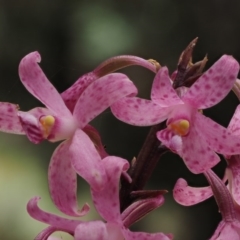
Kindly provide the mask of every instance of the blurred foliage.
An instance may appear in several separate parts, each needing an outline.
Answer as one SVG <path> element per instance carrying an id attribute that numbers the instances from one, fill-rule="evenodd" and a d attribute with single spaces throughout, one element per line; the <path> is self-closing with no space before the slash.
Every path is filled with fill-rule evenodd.
<path id="1" fill-rule="evenodd" d="M 63 91 L 73 83 L 79 76 L 91 70 L 104 60 L 115 55 L 130 54 L 155 59 L 163 65 L 167 65 L 172 72 L 176 67 L 178 58 L 181 52 L 192 39 L 198 36 L 199 40 L 194 55 L 194 61 L 201 59 L 207 52 L 209 60 L 208 67 L 223 54 L 230 54 L 240 61 L 240 17 L 239 12 L 240 2 L 236 0 L 229 1 L 205 0 L 198 1 L 182 0 L 153 0 L 123 1 L 104 0 L 100 1 L 74 0 L 67 1 L 61 0 L 34 0 L 0 0 L 0 53 L 1 101 L 18 103 L 22 110 L 27 110 L 39 105 L 38 101 L 33 98 L 24 88 L 19 80 L 18 73 L 18 65 L 22 57 L 32 51 L 38 50 L 42 57 L 41 66 L 51 81 L 59 91 Z M 47 168 L 52 153 L 57 144 L 43 143 L 37 146 L 32 144 L 23 136 L 16 136 L 0 133 L 0 187 L 1 191 L 0 204 L 0 239 L 8 240 L 23 239 L 31 239 L 46 226 L 28 217 L 25 208 L 27 201 L 33 196 L 38 195 L 42 197 L 40 204 L 43 209 L 58 213 L 51 202 L 48 191 L 47 180 Z M 133 226 L 133 230 L 173 232 L 176 239 L 195 240 L 207 239 L 211 236 L 221 217 L 213 199 L 209 200 L 204 203 L 188 208 L 180 206 L 173 201 L 171 191 L 176 181 L 180 177 L 186 178 L 191 185 L 202 186 L 207 184 L 203 176 L 191 174 L 186 168 L 181 160 L 173 154 L 167 154 L 161 160 L 147 188 L 162 189 L 169 189 L 164 206 L 152 213 L 146 218 Z M 109 153 L 130 159 L 137 154 L 149 129 L 129 126 L 116 120 L 108 110 L 92 122 L 98 128 Z M 204 113 L 222 124 L 227 125 L 237 104 L 237 99 L 231 94 L 224 101 Z M 153 74 L 138 67 L 132 67 L 123 71 L 130 76 L 139 88 L 140 96 L 149 97 Z M 79 205 L 89 200 L 89 190 L 87 184 L 80 181 L 79 196 Z M 225 166 L 222 162 L 215 170 L 221 175 Z M 61 233 L 63 239 L 69 238 Z"/>

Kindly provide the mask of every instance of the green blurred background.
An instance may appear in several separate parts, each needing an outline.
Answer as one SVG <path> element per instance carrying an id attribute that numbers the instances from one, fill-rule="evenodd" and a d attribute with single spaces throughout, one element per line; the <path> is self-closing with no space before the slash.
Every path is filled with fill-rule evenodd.
<path id="1" fill-rule="evenodd" d="M 32 51 L 38 50 L 42 57 L 41 66 L 51 81 L 61 93 L 81 75 L 90 71 L 107 58 L 117 55 L 128 54 L 140 56 L 147 59 L 152 58 L 169 67 L 172 72 L 175 68 L 178 58 L 181 52 L 193 38 L 200 37 L 194 55 L 194 62 L 202 59 L 207 52 L 209 58 L 208 67 L 224 53 L 233 55 L 236 59 L 240 60 L 240 1 L 212 0 L 193 1 L 189 0 L 136 0 L 124 1 L 104 0 L 100 1 L 74 0 L 54 0 L 50 1 L 44 0 L 0 0 L 0 77 L 1 81 L 0 100 L 19 104 L 22 110 L 28 110 L 40 104 L 22 85 L 18 76 L 18 65 L 22 57 Z M 48 191 L 47 178 L 47 168 L 52 153 L 58 144 L 44 142 L 39 145 L 35 145 L 29 142 L 25 136 L 17 136 L 0 133 L 0 240 L 32 239 L 46 226 L 30 218 L 26 212 L 26 203 L 32 197 L 38 195 L 42 197 L 40 205 L 43 209 L 60 214 L 51 202 Z M 221 218 L 213 198 L 194 207 L 183 207 L 174 202 L 171 191 L 176 181 L 180 177 L 186 178 L 191 186 L 203 186 L 207 184 L 203 176 L 191 174 L 186 168 L 180 158 L 168 152 L 159 163 L 147 187 L 149 189 L 169 189 L 164 206 L 133 226 L 132 230 L 173 232 L 176 240 L 196 240 L 209 239 Z M 149 129 L 129 126 L 116 120 L 108 109 L 95 119 L 92 123 L 100 132 L 110 154 L 121 156 L 129 160 L 138 153 Z M 226 127 L 238 102 L 234 94 L 229 94 L 228 98 L 216 106 L 204 113 Z M 139 86 L 139 95 L 143 97 L 149 97 L 153 74 L 146 70 L 136 67 L 132 67 L 123 71 Z M 87 184 L 79 178 L 79 205 L 89 200 L 89 190 Z M 223 161 L 214 169 L 222 176 L 225 165 Z M 58 237 L 67 240 L 72 238 L 62 233 L 56 233 Z M 89 219 L 97 219 L 93 207 Z"/>

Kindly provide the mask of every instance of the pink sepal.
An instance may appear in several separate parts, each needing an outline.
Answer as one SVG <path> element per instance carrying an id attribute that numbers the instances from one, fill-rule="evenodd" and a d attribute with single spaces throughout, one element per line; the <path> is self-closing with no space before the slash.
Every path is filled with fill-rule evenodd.
<path id="1" fill-rule="evenodd" d="M 172 109 L 167 107 L 161 107 L 152 101 L 135 97 L 126 97 L 113 104 L 111 107 L 111 110 L 115 117 L 119 119 L 124 122 L 134 125 L 141 126 L 149 126 L 154 125 L 163 121 L 167 119 L 168 116 Z"/>
<path id="2" fill-rule="evenodd" d="M 239 69 L 239 64 L 232 56 L 224 55 L 216 62 L 215 62 L 213 66 L 209 69 L 191 86 L 187 93 L 183 96 L 182 100 L 186 103 L 198 109 L 205 109 L 211 107 L 215 105 L 225 98 L 232 88 L 235 81 L 237 77 Z"/>
<path id="3" fill-rule="evenodd" d="M 24 131 L 20 121 L 18 117 L 18 105 L 9 103 L 7 102 L 1 102 L 0 105 L 0 131 L 17 134 L 24 134 Z"/>
<path id="4" fill-rule="evenodd" d="M 86 180 L 95 191 L 99 191 L 104 188 L 107 180 L 104 166 L 103 166 L 101 158 L 95 147 L 93 143 L 86 133 L 79 128 L 75 133 L 70 141 L 71 141 L 69 148 L 69 158 L 74 169 L 80 176 Z"/>
<path id="5" fill-rule="evenodd" d="M 70 157 L 69 147 L 71 143 L 71 140 L 66 140 L 57 147 L 52 156 L 49 166 L 48 174 L 49 186 L 51 197 L 55 205 L 59 210 L 68 215 L 73 216 L 83 216 L 87 214 L 90 208 L 88 204 L 84 204 L 83 208 L 81 209 L 78 208 L 76 192 L 77 192 L 77 176 L 75 171 L 71 164 Z"/>
<path id="6" fill-rule="evenodd" d="M 179 179 L 178 179 L 174 187 L 173 192 L 173 196 L 176 202 L 177 202 L 182 205 L 187 206 L 189 206 L 197 204 L 209 198 L 213 195 L 212 190 L 210 186 L 204 187 L 194 187 L 188 186 L 187 181 L 181 178 Z"/>
<path id="7" fill-rule="evenodd" d="M 122 98 L 128 96 L 134 96 L 137 94 L 137 90 L 133 83 L 128 79 L 126 75 L 118 73 L 112 73 L 114 74 L 109 74 L 99 79 L 88 86 L 78 99 L 73 112 L 74 117 L 79 120 L 79 127 L 82 128 L 94 118 L 110 106 L 115 102 L 116 102 Z"/>

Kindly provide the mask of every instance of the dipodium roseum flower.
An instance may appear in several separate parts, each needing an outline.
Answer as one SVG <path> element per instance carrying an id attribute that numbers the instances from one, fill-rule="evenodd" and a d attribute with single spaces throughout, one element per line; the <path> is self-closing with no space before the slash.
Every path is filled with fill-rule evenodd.
<path id="1" fill-rule="evenodd" d="M 41 232 L 35 239 L 42 240 L 46 240 L 54 231 L 63 231 L 73 235 L 75 240 L 132 240 L 136 239 L 141 240 L 168 240 L 172 239 L 172 235 L 170 234 L 157 233 L 153 234 L 141 232 L 132 232 L 127 228 L 151 210 L 155 209 L 163 204 L 164 200 L 162 194 L 152 199 L 141 200 L 135 203 L 124 211 L 122 214 L 120 213 L 119 192 L 119 182 L 121 174 L 126 174 L 127 169 L 129 168 L 129 164 L 126 160 L 116 157 L 108 156 L 102 160 L 106 173 L 107 181 L 105 185 L 105 188 L 100 191 L 91 190 L 92 194 L 93 202 L 98 212 L 105 221 L 105 222 L 97 220 L 95 221 L 85 222 L 78 220 L 73 220 L 67 219 L 42 211 L 37 205 L 39 198 L 37 197 L 30 200 L 27 207 L 29 214 L 34 218 L 42 222 L 49 224 L 50 226 Z"/>
<path id="2" fill-rule="evenodd" d="M 193 205 L 203 201 L 207 199 L 213 195 L 212 189 L 210 186 L 197 188 L 189 186 L 188 185 L 185 179 L 179 178 L 174 187 L 173 194 L 174 198 L 179 204 L 187 206 Z M 240 206 L 240 188 L 239 184 L 240 180 L 240 154 L 237 155 L 227 156 L 227 163 L 228 165 L 224 176 L 223 181 L 224 182 L 228 181 L 228 187 L 231 194 L 236 204 Z M 227 129 L 232 135 L 240 136 L 240 104 L 236 109 Z"/>
<path id="3" fill-rule="evenodd" d="M 236 79 L 239 69 L 239 64 L 233 57 L 224 55 L 207 71 L 180 97 L 174 89 L 166 67 L 162 67 L 158 72 L 154 80 L 151 92 L 151 100 L 148 100 L 135 97 L 127 97 L 113 104 L 111 108 L 114 115 L 121 120 L 130 124 L 141 126 L 153 125 L 161 122 L 167 119 L 167 128 L 157 133 L 157 137 L 162 143 L 172 150 L 180 155 L 189 169 L 194 173 L 201 173 L 216 165 L 220 160 L 216 152 L 224 154 L 236 154 L 240 153 L 240 138 L 232 135 L 223 127 L 202 114 L 201 110 L 214 106 L 222 100 L 230 91 Z"/>
<path id="4" fill-rule="evenodd" d="M 53 142 L 66 139 L 55 151 L 52 156 L 49 168 L 49 182 L 51 195 L 55 204 L 59 209 L 67 214 L 75 216 L 82 215 L 81 211 L 77 211 L 76 194 L 76 172 L 88 182 L 94 190 L 101 189 L 104 185 L 106 180 L 105 175 L 105 171 L 101 163 L 101 159 L 99 156 L 91 155 L 91 150 L 94 146 L 90 139 L 82 129 L 95 117 L 108 107 L 115 101 L 125 96 L 137 93 L 134 85 L 125 75 L 118 73 L 109 74 L 91 83 L 82 93 L 79 97 L 72 112 L 66 106 L 61 96 L 48 80 L 38 64 L 40 61 L 40 56 L 37 52 L 33 52 L 24 57 L 20 63 L 19 68 L 19 74 L 22 82 L 29 92 L 44 104 L 47 108 L 35 108 L 27 112 L 18 111 L 15 105 L 4 103 L 0 104 L 1 115 L 0 130 L 15 133 L 25 133 L 31 142 L 37 143 L 45 139 Z"/>

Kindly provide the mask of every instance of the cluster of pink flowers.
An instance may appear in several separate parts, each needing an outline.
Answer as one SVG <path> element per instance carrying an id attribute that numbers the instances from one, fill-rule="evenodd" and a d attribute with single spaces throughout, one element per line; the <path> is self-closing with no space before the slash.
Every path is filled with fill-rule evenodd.
<path id="1" fill-rule="evenodd" d="M 66 215 L 79 218 L 88 214 L 90 208 L 87 203 L 80 209 L 76 193 L 77 187 L 77 176 L 83 177 L 89 185 L 92 198 L 95 208 L 103 220 L 85 221 L 60 217 L 42 210 L 37 205 L 40 197 L 34 197 L 27 203 L 27 210 L 32 218 L 50 225 L 36 236 L 35 240 L 47 240 L 56 239 L 51 236 L 55 231 L 63 231 L 73 236 L 75 240 L 169 240 L 174 238 L 174 234 L 158 233 L 133 232 L 128 229 L 131 225 L 164 203 L 164 190 L 152 191 L 143 189 L 144 183 L 139 185 L 137 175 L 141 174 L 143 163 L 151 160 L 146 156 L 136 157 L 130 166 L 128 161 L 118 156 L 109 156 L 104 147 L 98 131 L 88 123 L 109 107 L 114 116 L 125 123 L 138 126 L 158 126 L 153 135 L 153 142 L 157 145 L 157 149 L 167 149 L 179 155 L 183 160 L 189 170 L 195 174 L 204 174 L 210 186 L 198 188 L 190 187 L 184 179 L 178 179 L 173 190 L 174 199 L 180 204 L 187 206 L 197 204 L 214 195 L 223 219 L 210 239 L 215 240 L 240 240 L 240 104 L 236 109 L 227 129 L 204 115 L 203 110 L 218 104 L 234 87 L 237 95 L 239 64 L 232 56 L 224 55 L 208 70 L 202 74 L 203 61 L 199 64 L 191 64 L 189 55 L 193 49 L 188 50 L 183 54 L 177 70 L 170 76 L 167 67 L 162 67 L 154 61 L 132 56 L 120 56 L 112 58 L 104 62 L 91 72 L 80 77 L 71 87 L 61 94 L 51 84 L 38 64 L 41 59 L 38 52 L 32 52 L 22 59 L 19 66 L 19 75 L 22 83 L 31 94 L 43 103 L 44 107 L 37 107 L 27 112 L 20 111 L 17 105 L 4 102 L 0 103 L 0 131 L 17 134 L 25 134 L 32 143 L 36 144 L 44 140 L 52 142 L 62 141 L 54 152 L 51 158 L 48 171 L 48 179 L 51 198 L 56 207 Z M 124 74 L 112 72 L 130 65 L 139 65 L 152 71 L 156 74 L 152 85 L 151 96 L 150 100 L 137 97 L 137 89 L 133 82 Z M 227 160 L 226 174 L 222 180 L 211 169 L 220 162 L 219 153 Z M 152 171 L 144 169 L 150 176 Z"/>

